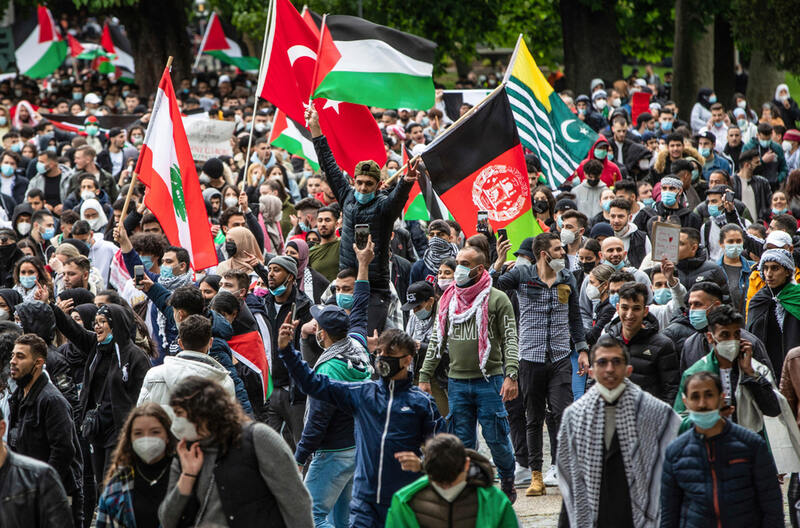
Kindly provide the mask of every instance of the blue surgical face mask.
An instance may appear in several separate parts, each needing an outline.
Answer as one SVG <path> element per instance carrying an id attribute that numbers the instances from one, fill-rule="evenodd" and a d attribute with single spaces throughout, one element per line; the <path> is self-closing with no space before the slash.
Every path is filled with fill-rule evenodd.
<path id="1" fill-rule="evenodd" d="M 773 215 L 778 215 L 786 213 L 789 210 L 786 208 L 779 209 L 775 208 L 772 208 L 772 211 Z"/>
<path id="2" fill-rule="evenodd" d="M 717 102 L 717 96 L 715 95 L 710 95 L 708 99 L 709 103 L 713 104 Z"/>
<path id="3" fill-rule="evenodd" d="M 354 191 L 354 195 L 356 200 L 361 204 L 365 204 L 369 202 L 374 199 L 376 192 L 366 193 L 362 193 L 358 191 Z"/>
<path id="4" fill-rule="evenodd" d="M 669 131 L 672 129 L 673 123 L 672 121 L 663 121 L 665 122 L 661 122 L 660 127 L 662 131 Z"/>
<path id="5" fill-rule="evenodd" d="M 7 117 L 3 116 L 0 116 L 0 126 L 5 126 L 7 123 Z"/>
<path id="6" fill-rule="evenodd" d="M 770 142 L 770 140 L 759 139 L 758 141 L 760 146 L 763 148 L 765 148 L 769 146 Z"/>
<path id="7" fill-rule="evenodd" d="M 11 146 L 11 150 L 15 152 L 20 152 L 22 148 L 23 144 L 22 142 L 16 142 Z"/>
<path id="8" fill-rule="evenodd" d="M 603 200 L 601 203 L 602 209 L 607 212 L 611 211 L 610 210 L 610 205 L 612 201 L 611 199 L 606 199 L 608 200 Z"/>
<path id="9" fill-rule="evenodd" d="M 602 160 L 606 158 L 608 154 L 608 150 L 604 149 L 596 148 L 594 151 L 595 158 L 599 160 Z"/>
<path id="10" fill-rule="evenodd" d="M 730 258 L 739 258 L 739 257 L 743 251 L 743 244 L 725 244 L 725 255 Z"/>
<path id="11" fill-rule="evenodd" d="M 611 293 L 609 297 L 609 302 L 612 306 L 616 307 L 616 306 L 619 302 L 619 294 L 617 293 Z"/>
<path id="12" fill-rule="evenodd" d="M 38 174 L 44 174 L 47 172 L 47 168 L 45 163 L 38 161 L 37 161 L 36 165 L 36 169 Z"/>
<path id="13" fill-rule="evenodd" d="M 692 181 L 693 183 L 697 181 L 699 179 L 700 173 L 698 169 L 693 169 L 691 175 L 692 173 Z"/>
<path id="14" fill-rule="evenodd" d="M 46 147 L 46 151 L 56 153 L 57 151 L 57 147 L 54 145 L 50 145 Z"/>
<path id="15" fill-rule="evenodd" d="M 104 345 L 110 344 L 112 342 L 113 338 L 113 334 L 111 333 L 109 333 L 103 340 L 99 341 L 99 344 Z"/>
<path id="16" fill-rule="evenodd" d="M 697 330 L 705 329 L 708 325 L 707 316 L 707 311 L 704 309 L 689 309 L 689 316 L 690 324 Z"/>
<path id="17" fill-rule="evenodd" d="M 353 294 L 345 293 L 336 293 L 336 301 L 338 306 L 346 310 L 352 309 L 354 302 L 354 298 Z"/>
<path id="18" fill-rule="evenodd" d="M 9 164 L 4 164 L 0 165 L 0 172 L 2 172 L 3 176 L 9 177 L 13 175 L 15 170 L 13 166 Z"/>
<path id="19" fill-rule="evenodd" d="M 651 196 L 650 198 L 646 198 L 642 200 L 642 202 L 646 207 L 650 207 L 654 205 L 655 201 Z"/>
<path id="20" fill-rule="evenodd" d="M 393 169 L 387 169 L 387 173 L 389 177 L 390 177 L 394 176 L 397 172 L 398 169 L 391 168 Z"/>
<path id="21" fill-rule="evenodd" d="M 738 119 L 737 122 L 737 124 L 740 129 L 744 129 L 747 125 L 748 123 L 746 119 Z"/>
<path id="22" fill-rule="evenodd" d="M 664 305 L 668 303 L 672 298 L 672 293 L 670 289 L 666 287 L 654 290 L 653 295 L 654 300 L 657 305 Z"/>
<path id="23" fill-rule="evenodd" d="M 602 263 L 608 265 L 612 267 L 617 271 L 619 271 L 623 269 L 625 265 L 625 261 L 624 259 L 619 262 L 619 264 L 614 264 L 605 258 L 602 262 Z"/>
<path id="24" fill-rule="evenodd" d="M 298 224 L 299 229 L 303 232 L 307 232 L 310 231 L 310 228 L 305 222 L 299 221 Z"/>
<path id="25" fill-rule="evenodd" d="M 281 285 L 274 289 L 270 288 L 269 290 L 271 294 L 275 297 L 279 297 L 283 295 L 286 291 L 287 287 L 285 282 Z M 288 276 L 287 279 L 288 281 Z"/>
<path id="26" fill-rule="evenodd" d="M 141 256 L 140 254 L 140 259 L 144 268 L 144 269 L 148 271 L 152 269 L 153 265 L 153 259 L 147 256 Z"/>
<path id="27" fill-rule="evenodd" d="M 722 212 L 718 205 L 714 204 L 708 204 L 708 212 L 711 217 L 715 217 L 719 216 Z"/>
<path id="28" fill-rule="evenodd" d="M 467 267 L 459 264 L 454 272 L 454 279 L 457 286 L 464 286 L 471 281 L 470 275 L 471 269 Z"/>
<path id="29" fill-rule="evenodd" d="M 708 158 L 711 152 L 711 149 L 706 147 L 702 147 L 704 148 L 700 148 L 699 151 L 700 155 L 704 158 Z"/>
<path id="30" fill-rule="evenodd" d="M 418 319 L 423 320 L 427 320 L 431 315 L 431 310 L 422 308 L 421 309 L 415 312 L 415 315 Z"/>
<path id="31" fill-rule="evenodd" d="M 55 236 L 55 231 L 56 233 L 55 227 L 49 227 L 51 228 L 46 228 L 41 234 L 42 239 L 47 240 L 49 240 Z"/>
<path id="32" fill-rule="evenodd" d="M 90 136 L 95 136 L 99 133 L 99 128 L 96 126 L 91 125 L 85 127 L 86 133 Z"/>
<path id="33" fill-rule="evenodd" d="M 608 160 L 611 161 L 614 159 L 614 152 L 609 150 L 607 157 Z"/>
<path id="34" fill-rule="evenodd" d="M 673 191 L 662 191 L 661 196 L 661 200 L 663 204 L 667 206 L 672 206 L 676 204 L 677 198 L 677 193 Z"/>
<path id="35" fill-rule="evenodd" d="M 720 413 L 718 409 L 714 410 L 701 412 L 697 411 L 689 411 L 689 419 L 697 426 L 702 429 L 711 429 L 720 419 Z"/>
<path id="36" fill-rule="evenodd" d="M 72 99 L 76 101 L 79 101 L 83 99 L 83 94 L 79 92 L 73 92 L 72 95 Z"/>
<path id="37" fill-rule="evenodd" d="M 560 216 L 556 219 L 557 227 L 560 229 L 558 230 L 563 229 L 563 221 L 561 217 Z"/>
<path id="38" fill-rule="evenodd" d="M 172 279 L 174 276 L 173 268 L 168 266 L 165 266 L 160 269 L 160 277 L 164 279 Z"/>
<path id="39" fill-rule="evenodd" d="M 34 287 L 37 279 L 35 275 L 21 275 L 19 278 L 20 285 L 27 290 Z"/>

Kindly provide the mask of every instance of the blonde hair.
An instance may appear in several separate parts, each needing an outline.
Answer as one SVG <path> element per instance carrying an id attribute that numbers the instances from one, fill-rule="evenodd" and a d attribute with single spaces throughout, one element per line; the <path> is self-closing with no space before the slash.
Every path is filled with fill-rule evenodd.
<path id="1" fill-rule="evenodd" d="M 594 276 L 596 279 L 602 283 L 606 283 L 614 272 L 615 272 L 615 268 L 607 264 L 599 264 L 591 270 L 590 274 Z"/>
<path id="2" fill-rule="evenodd" d="M 60 255 L 64 255 L 70 258 L 76 257 L 80 255 L 80 254 L 76 247 L 69 243 L 62 243 L 55 249 L 55 254 Z"/>

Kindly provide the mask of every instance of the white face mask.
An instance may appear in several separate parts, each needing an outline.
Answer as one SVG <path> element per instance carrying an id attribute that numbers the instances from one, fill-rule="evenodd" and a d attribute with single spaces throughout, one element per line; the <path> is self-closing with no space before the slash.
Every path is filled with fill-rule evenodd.
<path id="1" fill-rule="evenodd" d="M 179 416 L 174 419 L 171 426 L 171 430 L 174 436 L 179 439 L 183 439 L 188 442 L 195 441 L 199 439 L 195 424 L 191 422 L 185 417 Z"/>
<path id="2" fill-rule="evenodd" d="M 529 267 L 531 266 L 531 262 L 527 258 L 521 257 L 516 258 L 516 262 L 515 266 L 518 267 Z"/>
<path id="3" fill-rule="evenodd" d="M 724 358 L 729 361 L 734 361 L 739 354 L 740 346 L 739 340 L 732 340 L 720 341 L 716 343 L 714 348 L 719 356 Z"/>
<path id="4" fill-rule="evenodd" d="M 4 309 L 0 308 L 0 321 L 10 320 L 9 319 L 9 311 L 6 309 Z"/>
<path id="5" fill-rule="evenodd" d="M 586 288 L 586 292 L 587 296 L 590 300 L 595 300 L 600 299 L 601 293 L 598 287 L 592 284 L 588 284 Z"/>
<path id="6" fill-rule="evenodd" d="M 238 198 L 230 196 L 224 199 L 224 201 L 226 208 L 235 207 L 238 203 Z"/>
<path id="7" fill-rule="evenodd" d="M 28 235 L 30 233 L 32 226 L 32 224 L 27 222 L 21 222 L 17 224 L 17 229 L 20 234 L 24 236 Z"/>
<path id="8" fill-rule="evenodd" d="M 574 232 L 566 228 L 561 230 L 560 235 L 560 240 L 563 245 L 570 245 L 575 241 L 576 237 Z"/>
<path id="9" fill-rule="evenodd" d="M 458 286 L 463 286 L 471 281 L 470 274 L 472 270 L 462 265 L 458 265 L 454 273 L 454 280 Z"/>
<path id="10" fill-rule="evenodd" d="M 555 259 L 551 258 L 548 264 L 554 272 L 558 273 L 566 267 L 565 259 L 561 258 Z"/>
<path id="11" fill-rule="evenodd" d="M 647 170 L 649 167 L 649 160 L 647 159 L 641 159 L 639 162 L 639 168 L 643 170 Z"/>
<path id="12" fill-rule="evenodd" d="M 747 104 L 746 100 L 739 100 L 737 103 L 737 107 L 742 109 L 746 109 Z"/>
<path id="13" fill-rule="evenodd" d="M 105 225 L 104 221 L 99 217 L 97 217 L 90 220 L 87 220 L 92 230 L 96 232 L 101 230 Z"/>
<path id="14" fill-rule="evenodd" d="M 166 444 L 162 438 L 145 436 L 133 440 L 132 447 L 137 456 L 143 460 L 148 465 L 158 458 L 165 452 Z"/>
<path id="15" fill-rule="evenodd" d="M 95 192 L 88 190 L 81 192 L 80 196 L 83 201 L 91 199 L 96 198 Z"/>
<path id="16" fill-rule="evenodd" d="M 792 143 L 789 141 L 782 141 L 782 144 L 781 144 L 783 152 L 790 152 L 792 148 Z"/>
<path id="17" fill-rule="evenodd" d="M 609 389 L 599 383 L 595 385 L 602 398 L 609 404 L 614 403 L 620 396 L 625 389 L 627 385 L 623 382 L 613 389 Z"/>

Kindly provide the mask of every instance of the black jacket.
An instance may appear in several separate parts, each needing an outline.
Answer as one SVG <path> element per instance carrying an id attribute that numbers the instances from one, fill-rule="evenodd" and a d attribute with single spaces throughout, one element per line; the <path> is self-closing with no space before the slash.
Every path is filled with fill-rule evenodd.
<path id="1" fill-rule="evenodd" d="M 369 224 L 375 253 L 375 257 L 369 266 L 369 277 L 373 291 L 387 291 L 389 287 L 389 248 L 394 222 L 400 215 L 407 200 L 412 184 L 401 178 L 391 191 L 387 192 L 376 191 L 376 198 L 365 204 L 361 204 L 355 199 L 354 190 L 338 166 L 324 135 L 313 139 L 317 156 L 333 193 L 341 206 L 343 222 L 341 232 L 340 269 L 352 268 L 357 270 L 358 264 L 353 249 L 355 224 Z"/>
<path id="2" fill-rule="evenodd" d="M 680 223 L 681 227 L 692 227 L 699 230 L 702 225 L 701 217 L 687 207 L 680 207 L 677 209 L 669 209 L 665 207 L 663 203 L 659 201 L 654 205 L 657 214 L 652 217 L 654 218 L 661 217 L 662 221 L 666 221 L 667 217 L 677 217 Z"/>
<path id="3" fill-rule="evenodd" d="M 616 313 L 615 307 L 611 305 L 607 299 L 602 301 L 595 307 L 593 321 L 593 327 L 585 329 L 585 336 L 587 344 L 591 347 L 595 344 L 601 335 L 606 325 L 612 321 Z M 577 277 L 576 272 L 572 273 Z M 583 270 L 578 270 L 582 273 L 583 273 Z"/>
<path id="4" fill-rule="evenodd" d="M 82 424 L 88 410 L 87 406 L 90 401 L 110 403 L 113 420 L 114 437 L 120 431 L 129 412 L 136 404 L 146 372 L 150 367 L 150 362 L 145 352 L 133 343 L 132 338 L 135 332 L 132 312 L 118 305 L 109 304 L 105 306 L 110 310 L 114 350 L 107 352 L 113 355 L 107 376 L 103 384 L 105 396 L 101 394 L 95 394 L 92 388 L 101 354 L 95 332 L 87 330 L 58 308 L 54 306 L 57 328 L 85 354 L 84 383 L 80 396 L 81 412 L 77 424 Z"/>
<path id="5" fill-rule="evenodd" d="M 752 175 L 750 184 L 753 188 L 757 210 L 756 213 L 758 218 L 752 219 L 754 221 L 760 218 L 767 218 L 771 212 L 771 203 L 772 189 L 768 180 L 762 176 L 756 175 Z M 734 174 L 731 179 L 733 189 L 736 199 L 742 200 L 742 182 L 739 174 Z"/>
<path id="6" fill-rule="evenodd" d="M 306 294 L 293 287 L 288 300 L 280 306 L 280 310 L 276 311 L 275 297 L 269 292 L 264 298 L 265 313 L 267 321 L 270 325 L 272 357 L 270 361 L 273 385 L 275 388 L 289 386 L 291 381 L 285 366 L 278 356 L 277 339 L 280 327 L 290 311 L 293 303 L 296 307 L 296 319 L 300 321 L 300 327 L 312 319 L 310 309 L 312 302 Z M 300 328 L 295 331 L 295 337 L 292 344 L 296 349 L 300 350 Z M 298 398 L 302 397 L 298 394 Z"/>
<path id="7" fill-rule="evenodd" d="M 696 282 L 710 281 L 714 282 L 727 292 L 727 274 L 719 265 L 707 260 L 707 252 L 704 247 L 699 247 L 694 257 L 685 259 L 678 261 L 676 268 L 681 284 L 689 291 Z"/>
<path id="8" fill-rule="evenodd" d="M 627 345 L 630 355 L 630 364 L 634 367 L 630 379 L 646 391 L 670 405 L 674 403 L 680 380 L 680 372 L 678 368 L 678 358 L 672 341 L 659 333 L 658 323 L 655 317 L 648 313 L 643 322 L 643 327 L 636 334 Z M 608 326 L 608 334 L 622 342 L 622 323 L 618 321 Z"/>
<path id="9" fill-rule="evenodd" d="M 643 261 L 648 251 L 647 238 L 646 232 L 638 229 L 629 236 L 629 245 L 627 255 L 628 262 L 632 267 L 639 268 Z"/>
<path id="10" fill-rule="evenodd" d="M 775 310 L 775 301 L 772 294 L 778 296 L 779 290 L 770 291 L 770 288 L 764 287 L 751 298 L 748 308 L 746 329 L 762 338 L 768 355 L 772 364 L 773 372 L 782 373 L 782 367 L 786 352 L 800 342 L 800 321 L 786 310 L 781 329 L 776 319 Z"/>
<path id="11" fill-rule="evenodd" d="M 0 470 L 0 526 L 7 527 L 44 528 L 71 528 L 73 524 L 71 509 L 67 496 L 55 470 L 46 464 L 32 458 L 7 450 L 7 457 Z"/>
<path id="12" fill-rule="evenodd" d="M 705 329 L 690 336 L 685 340 L 680 356 L 680 371 L 683 372 L 690 367 L 696 362 L 704 357 L 711 351 L 705 333 Z M 763 343 L 758 337 L 744 329 L 741 329 L 741 338 L 750 342 L 753 347 L 753 358 L 768 367 L 772 374 L 774 379 L 780 379 L 780 376 L 776 376 L 770 360 Z"/>
<path id="13" fill-rule="evenodd" d="M 662 331 L 662 334 L 669 338 L 673 342 L 675 350 L 682 351 L 686 340 L 696 332 L 690 323 L 686 314 L 677 314 L 670 320 L 670 324 Z"/>
<path id="14" fill-rule="evenodd" d="M 19 453 L 47 463 L 56 470 L 66 491 L 71 494 L 80 487 L 82 476 L 82 461 L 80 445 L 69 404 L 54 385 L 50 382 L 46 374 L 42 374 L 34 383 L 26 397 L 19 386 L 10 399 L 10 412 L 8 442 L 12 449 Z"/>

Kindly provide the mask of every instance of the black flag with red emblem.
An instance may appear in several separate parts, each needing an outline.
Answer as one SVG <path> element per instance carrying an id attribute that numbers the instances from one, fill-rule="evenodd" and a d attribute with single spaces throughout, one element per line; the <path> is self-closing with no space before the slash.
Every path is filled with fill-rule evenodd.
<path id="1" fill-rule="evenodd" d="M 512 246 L 510 253 L 517 249 L 523 240 L 541 231 L 534 221 L 531 208 L 531 194 L 524 155 L 509 102 L 505 90 L 499 90 L 468 117 L 456 125 L 432 144 L 421 156 L 430 177 L 431 184 L 454 218 L 461 225 L 466 236 L 476 235 L 477 211 L 488 210 L 490 224 L 494 231 L 505 227 Z"/>

